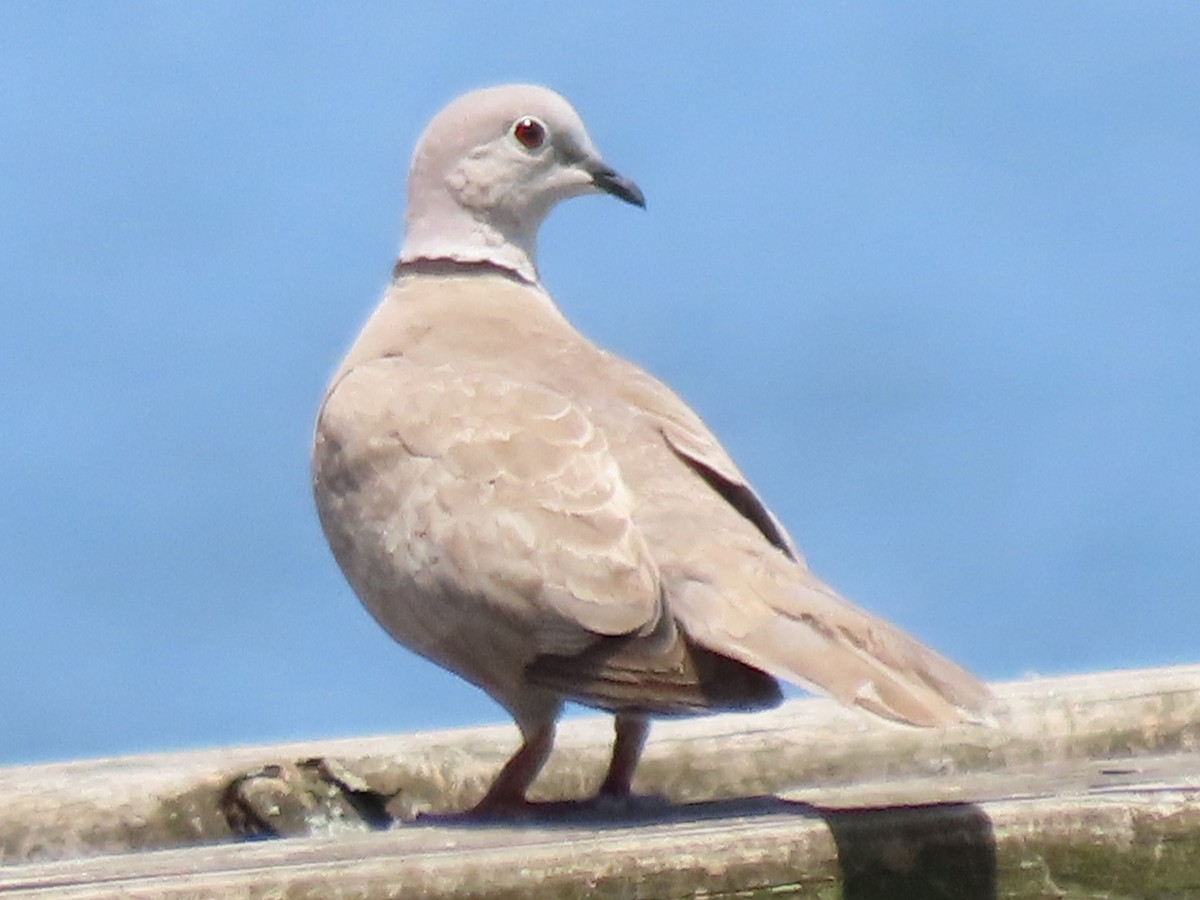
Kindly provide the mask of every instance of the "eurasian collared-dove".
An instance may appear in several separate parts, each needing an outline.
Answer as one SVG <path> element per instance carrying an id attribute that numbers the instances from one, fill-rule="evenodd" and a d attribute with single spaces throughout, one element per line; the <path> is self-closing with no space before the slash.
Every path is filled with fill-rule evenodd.
<path id="1" fill-rule="evenodd" d="M 765 708 L 781 701 L 776 677 L 822 690 L 841 701 L 900 722 L 931 726 L 970 717 L 988 705 L 989 692 L 977 679 L 883 621 L 843 600 L 809 571 L 787 534 L 698 416 L 669 389 L 637 367 L 594 346 L 565 320 L 538 278 L 534 251 L 539 224 L 558 201 L 600 191 L 643 207 L 641 190 L 602 161 L 576 112 L 562 97 L 542 87 L 508 86 L 467 93 L 436 115 L 419 140 L 409 173 L 406 233 L 393 281 L 332 379 L 317 420 L 313 463 L 314 489 L 321 522 L 338 563 L 366 608 L 396 640 L 484 689 L 512 714 L 525 740 L 474 810 L 483 814 L 518 808 L 551 749 L 556 719 L 566 698 L 616 713 L 616 740 L 601 795 L 627 796 L 651 716 Z"/>

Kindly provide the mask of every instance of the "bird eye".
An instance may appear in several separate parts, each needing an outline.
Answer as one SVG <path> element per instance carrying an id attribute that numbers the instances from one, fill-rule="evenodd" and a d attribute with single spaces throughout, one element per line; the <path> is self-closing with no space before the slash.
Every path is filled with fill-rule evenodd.
<path id="1" fill-rule="evenodd" d="M 546 127 L 538 120 L 531 117 L 523 117 L 514 123 L 512 130 L 513 135 L 518 142 L 529 150 L 536 150 L 542 146 L 546 137 Z"/>

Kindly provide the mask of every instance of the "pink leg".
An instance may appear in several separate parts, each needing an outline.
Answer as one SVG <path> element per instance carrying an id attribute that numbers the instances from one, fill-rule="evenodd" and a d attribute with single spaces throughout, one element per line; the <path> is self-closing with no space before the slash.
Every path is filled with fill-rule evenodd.
<path id="1" fill-rule="evenodd" d="M 469 811 L 467 815 L 492 815 L 518 811 L 527 808 L 526 792 L 542 768 L 551 750 L 555 734 L 555 725 L 552 721 L 532 732 L 525 734 L 522 746 L 506 763 L 484 797 Z"/>
<path id="2" fill-rule="evenodd" d="M 632 780 L 646 740 L 649 732 L 650 723 L 645 716 L 631 713 L 620 713 L 615 716 L 615 730 L 616 734 L 610 766 L 599 790 L 599 796 L 624 798 L 630 796 Z"/>

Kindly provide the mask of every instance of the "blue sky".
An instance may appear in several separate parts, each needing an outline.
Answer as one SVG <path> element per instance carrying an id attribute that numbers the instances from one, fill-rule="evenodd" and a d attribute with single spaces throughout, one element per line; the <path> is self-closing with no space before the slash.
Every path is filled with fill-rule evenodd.
<path id="1" fill-rule="evenodd" d="M 552 85 L 576 104 L 607 159 L 646 190 L 647 212 L 597 197 L 574 201 L 551 215 L 540 242 L 543 280 L 583 331 L 667 380 L 704 415 L 791 530 L 815 569 L 842 591 L 989 678 L 1200 661 L 1200 36 L 1200 7 L 1188 3 L 790 4 L 603 3 L 539 8 L 466 2 L 419 14 L 392 4 L 6 4 L 0 5 L 0 708 L 0 763 L 505 721 L 483 694 L 393 645 L 352 598 L 325 546 L 312 509 L 307 473 L 311 422 L 327 376 L 379 295 L 400 240 L 404 176 L 413 141 L 439 106 L 469 88 L 518 80 Z"/>

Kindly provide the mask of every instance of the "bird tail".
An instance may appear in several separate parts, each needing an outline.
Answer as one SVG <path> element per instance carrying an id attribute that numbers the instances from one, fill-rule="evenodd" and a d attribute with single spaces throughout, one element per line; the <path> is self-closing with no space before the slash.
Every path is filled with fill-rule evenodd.
<path id="1" fill-rule="evenodd" d="M 641 636 L 603 638 L 582 654 L 538 656 L 524 671 L 529 682 L 556 691 L 577 702 L 615 712 L 634 711 L 660 716 L 691 715 L 722 711 L 749 711 L 774 707 L 783 700 L 777 680 L 761 670 L 693 643 L 667 619 L 672 638 L 665 646 Z"/>
<path id="2" fill-rule="evenodd" d="M 731 601 L 709 583 L 691 582 L 672 594 L 672 606 L 692 637 L 702 645 L 785 680 L 828 694 L 841 702 L 897 722 L 926 727 L 962 722 L 986 722 L 993 699 L 988 687 L 971 674 L 888 623 L 841 598 L 802 567 L 781 557 L 779 563 L 790 569 L 785 578 L 765 567 L 752 595 Z"/>

